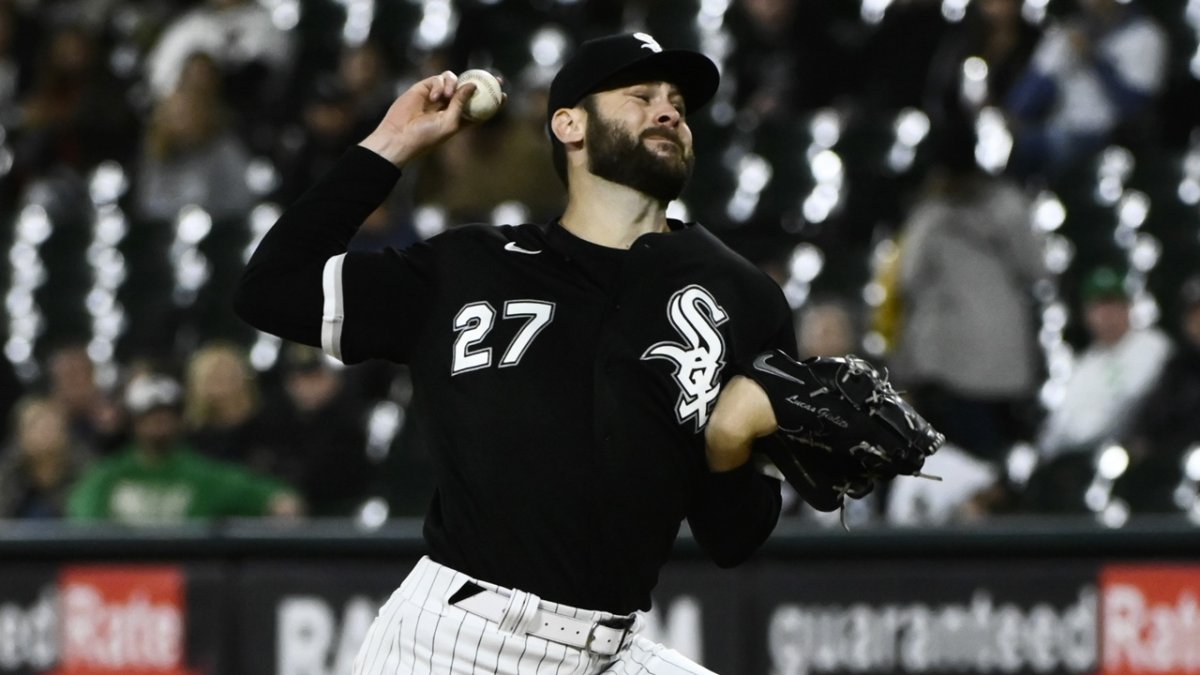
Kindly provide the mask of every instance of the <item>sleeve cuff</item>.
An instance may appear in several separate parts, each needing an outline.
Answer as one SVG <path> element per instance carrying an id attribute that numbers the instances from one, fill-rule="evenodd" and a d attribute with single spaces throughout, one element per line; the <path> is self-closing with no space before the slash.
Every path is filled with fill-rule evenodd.
<path id="1" fill-rule="evenodd" d="M 709 491 L 723 493 L 743 491 L 752 483 L 759 472 L 756 467 L 756 463 L 751 460 L 732 470 L 721 472 L 711 472 L 707 475 L 706 486 Z"/>

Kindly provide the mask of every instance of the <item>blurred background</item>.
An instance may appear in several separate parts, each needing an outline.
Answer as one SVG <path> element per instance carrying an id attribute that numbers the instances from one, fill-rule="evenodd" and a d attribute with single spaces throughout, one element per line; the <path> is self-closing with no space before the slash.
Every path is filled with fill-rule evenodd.
<path id="1" fill-rule="evenodd" d="M 718 61 L 724 76 L 716 100 L 690 120 L 697 138 L 697 175 L 670 214 L 702 223 L 777 279 L 794 309 L 802 355 L 857 353 L 876 362 L 950 440 L 927 468 L 943 482 L 902 479 L 851 505 L 842 517 L 857 527 L 973 523 L 1016 515 L 1075 515 L 1118 528 L 1153 513 L 1200 521 L 1200 130 L 1200 3 L 1196 0 L 603 0 L 2 0 L 0 4 L 0 249 L 0 285 L 5 307 L 0 379 L 0 517 L 100 519 L 152 522 L 231 516 L 350 517 L 369 524 L 423 513 L 431 489 L 420 430 L 404 423 L 414 405 L 405 368 L 380 363 L 344 370 L 320 355 L 254 332 L 231 315 L 230 291 L 249 252 L 285 206 L 371 128 L 393 97 L 414 81 L 446 69 L 486 68 L 504 77 L 510 102 L 497 119 L 460 135 L 407 172 L 391 199 L 369 218 L 351 247 L 403 246 L 464 222 L 544 222 L 562 206 L 544 129 L 545 87 L 580 40 L 617 31 L 645 29 L 666 45 L 699 48 Z M 122 457 L 147 443 L 184 451 L 207 471 L 231 471 L 256 487 L 255 498 L 201 508 L 149 497 L 121 514 L 97 506 Z M 817 528 L 836 524 L 839 516 L 813 513 L 789 494 L 785 517 Z"/>

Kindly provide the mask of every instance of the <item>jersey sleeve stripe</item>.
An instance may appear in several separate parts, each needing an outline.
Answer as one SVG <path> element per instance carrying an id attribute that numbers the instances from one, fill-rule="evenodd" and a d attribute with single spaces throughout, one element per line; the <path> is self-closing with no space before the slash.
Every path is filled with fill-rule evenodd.
<path id="1" fill-rule="evenodd" d="M 340 361 L 342 360 L 341 341 L 344 318 L 344 305 L 342 279 L 342 271 L 345 258 L 345 253 L 330 258 L 325 264 L 322 279 L 323 301 L 324 299 L 321 333 L 322 348 L 326 353 Z"/>

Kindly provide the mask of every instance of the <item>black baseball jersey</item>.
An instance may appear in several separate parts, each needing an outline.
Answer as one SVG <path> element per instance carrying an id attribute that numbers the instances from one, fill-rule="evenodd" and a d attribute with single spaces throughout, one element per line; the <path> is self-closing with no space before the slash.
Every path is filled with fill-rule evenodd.
<path id="1" fill-rule="evenodd" d="M 573 236 L 559 225 L 461 226 L 399 252 L 344 253 L 355 226 L 383 199 L 399 175 L 394 166 L 365 149 L 353 148 L 336 168 L 285 213 L 251 260 L 238 292 L 237 309 L 251 324 L 293 340 L 319 345 L 348 364 L 378 357 L 409 365 L 431 447 L 437 486 L 424 531 L 432 558 L 467 574 L 571 605 L 622 613 L 649 607 L 650 594 L 685 517 L 698 540 L 721 565 L 738 564 L 773 530 L 779 511 L 779 482 L 747 467 L 724 474 L 708 473 L 702 432 L 723 382 L 764 348 L 796 349 L 790 311 L 776 283 L 699 226 L 673 222 L 671 232 L 642 235 L 628 251 L 601 247 Z"/>

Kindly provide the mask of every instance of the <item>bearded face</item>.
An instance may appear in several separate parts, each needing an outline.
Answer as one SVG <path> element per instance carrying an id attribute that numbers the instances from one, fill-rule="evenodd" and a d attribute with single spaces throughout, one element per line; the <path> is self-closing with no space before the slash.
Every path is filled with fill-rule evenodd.
<path id="1" fill-rule="evenodd" d="M 656 127 L 644 130 L 636 136 L 599 112 L 591 99 L 585 99 L 584 106 L 589 115 L 585 138 L 588 155 L 589 171 L 596 176 L 634 189 L 652 197 L 665 204 L 678 197 L 690 178 L 695 162 L 693 149 L 686 147 L 677 132 L 667 127 Z"/>

